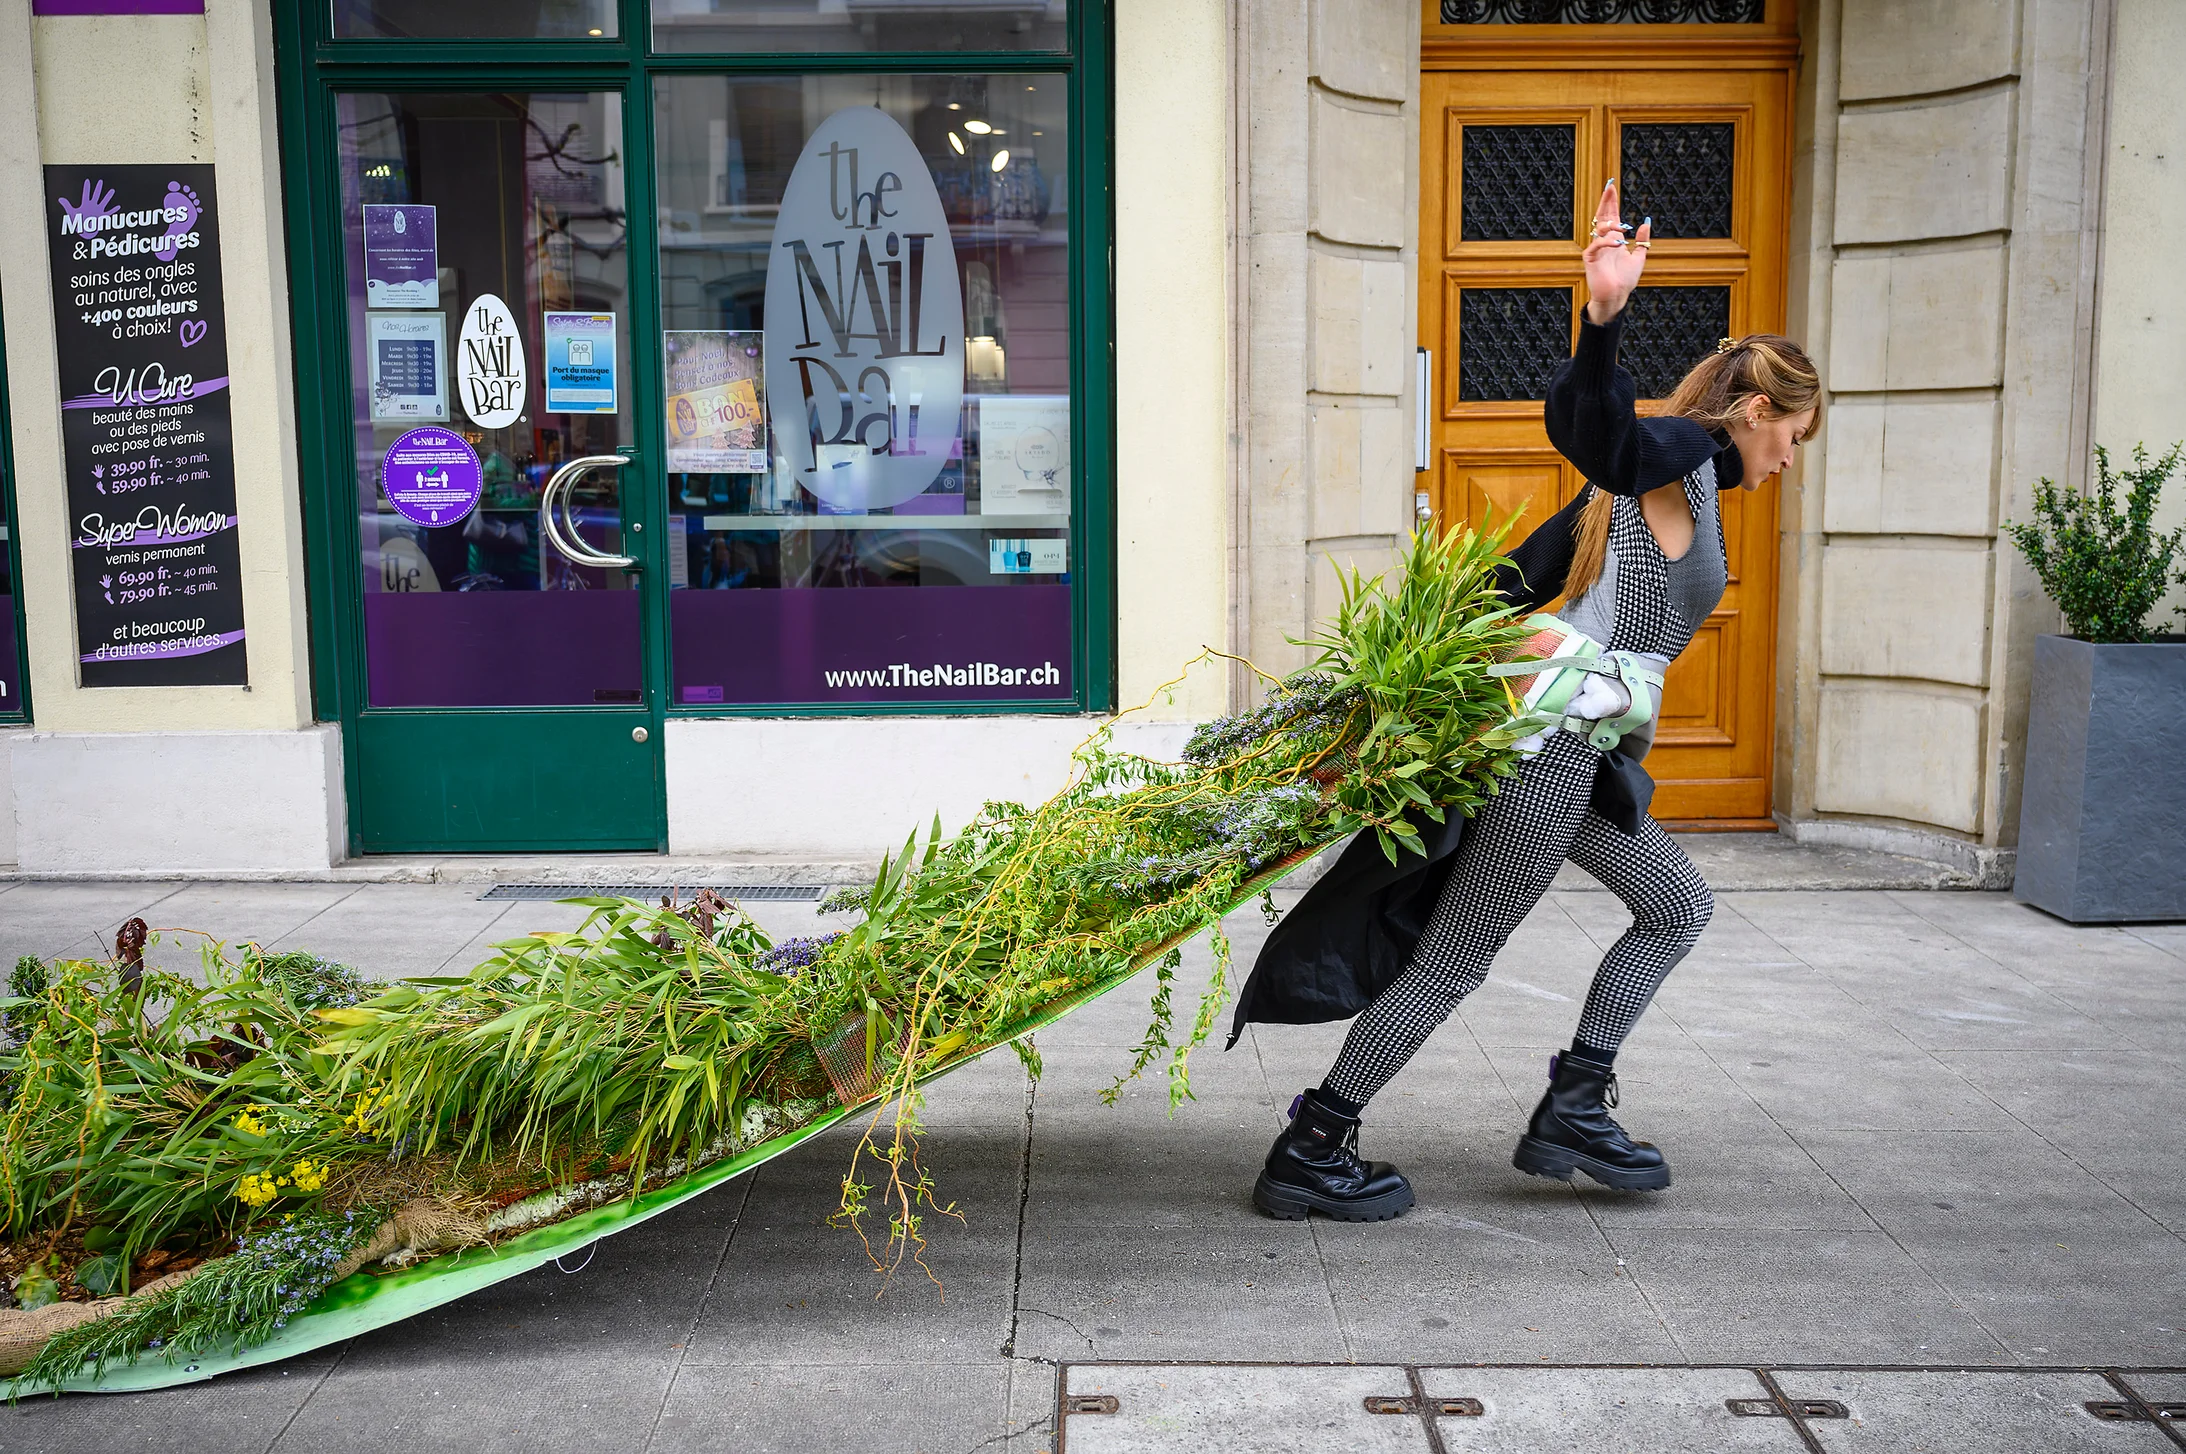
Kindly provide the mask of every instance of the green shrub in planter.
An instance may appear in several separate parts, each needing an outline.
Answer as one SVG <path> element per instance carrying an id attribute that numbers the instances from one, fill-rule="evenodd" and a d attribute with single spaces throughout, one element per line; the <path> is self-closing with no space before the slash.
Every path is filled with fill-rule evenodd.
<path id="1" fill-rule="evenodd" d="M 2045 478 L 2036 486 L 2036 522 L 2006 524 L 2006 530 L 2066 616 L 2071 635 L 2038 637 L 2035 643 L 2014 897 L 2076 923 L 2186 919 L 2186 778 L 2172 770 L 2176 724 L 2186 719 L 2186 637 L 2157 637 L 2148 625 L 2186 545 L 2186 527 L 2162 534 L 2153 525 L 2160 494 L 2186 449 L 2176 445 L 2154 462 L 2136 445 L 2131 468 L 2113 472 L 2107 451 L 2096 449 L 2097 481 L 2086 495 L 2061 489 Z"/>
<path id="2" fill-rule="evenodd" d="M 2165 535 L 2157 533 L 2152 525 L 2162 487 L 2178 466 L 2186 444 L 2178 444 L 2151 463 L 2144 445 L 2135 445 L 2132 468 L 2113 472 L 2107 450 L 2096 447 L 2097 481 L 2091 494 L 2074 493 L 2043 477 L 2035 487 L 2035 523 L 2006 523 L 2005 530 L 2027 559 L 2048 594 L 2064 612 L 2072 636 L 2091 643 L 2144 642 L 2150 637 L 2146 621 L 2172 581 L 2172 568 L 2186 539 L 2186 525 Z M 2126 488 L 2126 506 L 2117 507 L 2119 485 Z"/>

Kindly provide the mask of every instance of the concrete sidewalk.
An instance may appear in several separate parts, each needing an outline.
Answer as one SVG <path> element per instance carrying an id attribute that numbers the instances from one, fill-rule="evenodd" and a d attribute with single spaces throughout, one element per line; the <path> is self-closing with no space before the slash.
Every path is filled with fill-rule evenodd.
<path id="1" fill-rule="evenodd" d="M 1625 922 L 1613 897 L 1573 888 L 1555 891 L 1520 929 L 1492 978 L 1369 1112 L 1363 1150 L 1404 1166 L 1419 1188 L 1419 1209 L 1389 1225 L 1276 1224 L 1253 1213 L 1248 1189 L 1285 1105 L 1327 1067 L 1342 1027 L 1266 1028 L 1194 1058 L 1196 1100 L 1170 1119 L 1158 1080 L 1132 1086 L 1112 1110 L 1097 1100 L 1144 1030 L 1148 984 L 1116 992 L 1041 1036 L 1048 1074 L 1032 1089 L 1010 1056 L 993 1056 L 935 1085 L 926 1115 L 930 1169 L 964 1222 L 929 1221 L 940 1291 L 917 1275 L 883 1289 L 852 1235 L 825 1226 L 852 1144 L 844 1129 L 618 1238 L 566 1275 L 550 1267 L 310 1359 L 163 1394 L 38 1400 L 0 1415 L 0 1450 L 918 1450 L 1264 1449 L 2186 1448 L 2146 1415 L 2185 1391 L 2186 1320 L 2186 928 L 2072 929 L 1994 893 L 1734 889 L 1623 1055 L 1623 1120 L 1672 1155 L 1676 1186 L 1641 1197 L 1520 1177 L 1508 1156 L 1554 1048 L 1569 1037 L 1592 965 Z M 480 902 L 480 884 L 0 884 L 0 954 L 88 952 L 125 917 L 310 948 L 389 977 L 468 965 L 496 938 L 574 920 L 556 904 Z M 753 905 L 777 933 L 811 929 L 809 905 Z M 1266 933 L 1251 911 L 1229 925 L 1243 969 Z M 1189 989 L 1208 975 L 1204 946 L 1187 955 Z M 1726 1401 L 1777 1398 L 1777 1410 L 1739 1414 Z"/>

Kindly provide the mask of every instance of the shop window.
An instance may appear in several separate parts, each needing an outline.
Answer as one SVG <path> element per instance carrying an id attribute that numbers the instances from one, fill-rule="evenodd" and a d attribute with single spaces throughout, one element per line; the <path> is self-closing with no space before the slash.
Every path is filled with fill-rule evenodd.
<path id="1" fill-rule="evenodd" d="M 1061 75 L 830 75 L 754 78 L 684 75 L 656 78 L 654 95 L 672 663 L 671 702 L 679 707 L 831 703 L 1053 702 L 1073 695 L 1074 461 L 1066 81 Z"/>
<path id="2" fill-rule="evenodd" d="M 1461 174 L 1461 237 L 1465 242 L 1571 239 L 1576 133 L 1574 125 L 1466 125 L 1462 127 Z"/>
<path id="3" fill-rule="evenodd" d="M 447 39 L 580 38 L 615 37 L 618 33 L 617 0 L 333 0 L 334 35 L 341 38 Z"/>
<path id="4" fill-rule="evenodd" d="M 1063 51 L 1067 46 L 1067 0 L 776 0 L 651 0 L 653 47 L 658 52 L 747 54 L 827 52 L 857 54 L 986 51 Z"/>
<path id="5" fill-rule="evenodd" d="M 572 705 L 642 701 L 641 611 L 636 572 L 579 563 L 542 540 L 541 491 L 560 464 L 584 455 L 605 455 L 633 441 L 627 239 L 620 93 L 343 94 L 339 99 L 341 184 L 368 704 L 375 707 Z M 614 553 L 624 545 L 616 474 L 601 470 L 580 480 L 562 518 L 594 550 Z"/>
<path id="6" fill-rule="evenodd" d="M 1571 341 L 1572 291 L 1567 287 L 1525 288 L 1466 288 L 1460 291 L 1458 362 L 1459 398 L 1468 403 L 1543 399 L 1553 372 L 1569 355 Z"/>

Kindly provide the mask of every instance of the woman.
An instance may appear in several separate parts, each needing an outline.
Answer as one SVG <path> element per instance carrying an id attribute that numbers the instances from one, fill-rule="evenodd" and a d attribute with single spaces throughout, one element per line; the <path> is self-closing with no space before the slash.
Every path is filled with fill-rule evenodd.
<path id="1" fill-rule="evenodd" d="M 1567 1181 L 1579 1169 L 1611 1188 L 1660 1189 L 1671 1181 L 1665 1157 L 1651 1144 L 1632 1140 L 1612 1117 L 1615 1054 L 1669 972 L 1690 949 L 1711 915 L 1711 893 L 1687 857 L 1644 810 L 1652 786 L 1637 765 L 1652 733 L 1653 715 L 1609 756 L 1572 731 L 1554 732 L 1457 835 L 1431 913 L 1397 973 L 1360 1013 L 1323 1085 L 1300 1096 L 1255 1188 L 1255 1204 L 1268 1215 L 1295 1220 L 1315 1211 L 1344 1220 L 1386 1220 L 1413 1205 L 1412 1187 L 1392 1165 L 1362 1162 L 1355 1149 L 1362 1109 L 1486 975 L 1495 956 L 1568 858 L 1617 893 L 1635 921 L 1601 961 L 1569 1050 L 1550 1060 L 1550 1083 L 1513 1158 L 1518 1169 Z M 1544 414 L 1551 443 L 1586 476 L 1590 486 L 1515 549 L 1500 588 L 1511 605 L 1530 611 L 1566 596 L 1559 617 L 1605 646 L 1667 667 L 1718 604 L 1729 576 L 1716 492 L 1733 486 L 1754 491 L 1787 466 L 1815 424 L 1821 388 L 1813 366 L 1795 342 L 1771 334 L 1726 341 L 1683 380 L 1660 417 L 1638 418 L 1633 378 L 1615 363 L 1625 304 L 1639 280 L 1651 242 L 1651 222 L 1627 240 L 1612 179 L 1583 254 L 1589 297 L 1576 350 L 1549 386 Z M 1615 718 L 1631 704 L 1622 687 L 1595 675 L 1576 716 Z M 1238 1019 L 1332 1019 L 1322 1012 L 1264 1012 L 1287 988 L 1249 984 Z M 1295 973 L 1297 934 L 1284 946 L 1280 930 L 1255 969 L 1254 981 Z M 1325 949 L 1308 999 L 1341 1007 L 1348 984 L 1329 992 Z M 1350 883 L 1354 907 L 1366 881 L 1340 864 L 1322 882 Z"/>

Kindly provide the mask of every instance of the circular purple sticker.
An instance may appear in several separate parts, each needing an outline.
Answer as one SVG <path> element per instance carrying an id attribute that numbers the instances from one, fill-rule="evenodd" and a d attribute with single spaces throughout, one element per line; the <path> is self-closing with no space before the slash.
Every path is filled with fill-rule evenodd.
<path id="1" fill-rule="evenodd" d="M 482 493 L 482 469 L 477 455 L 461 436 L 442 426 L 414 428 L 401 436 L 384 454 L 380 481 L 385 494 L 398 513 L 417 524 L 431 526 L 449 525 L 465 519 L 478 506 Z"/>

